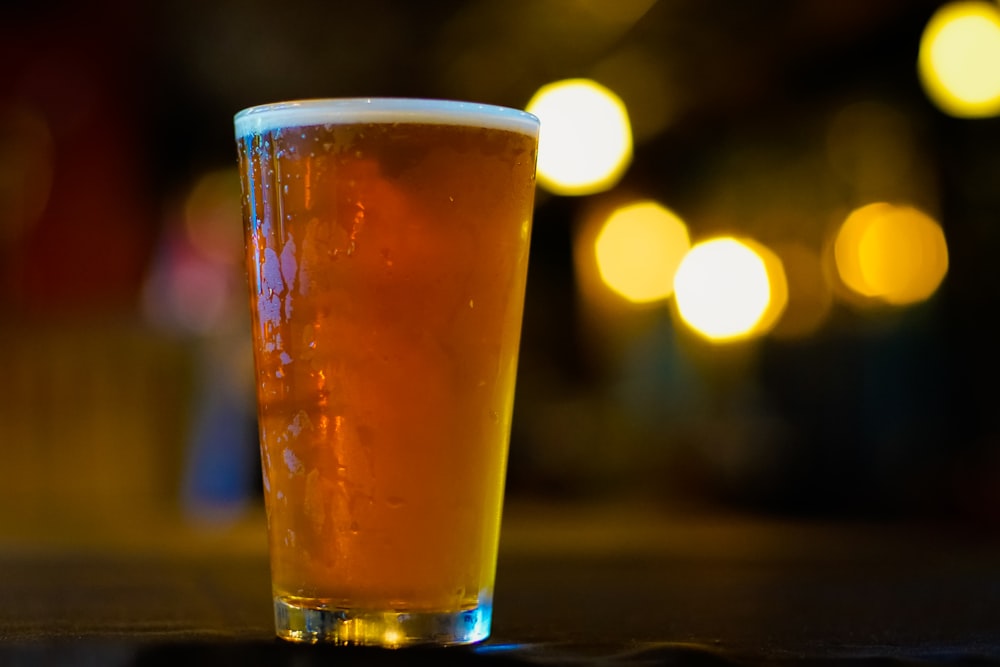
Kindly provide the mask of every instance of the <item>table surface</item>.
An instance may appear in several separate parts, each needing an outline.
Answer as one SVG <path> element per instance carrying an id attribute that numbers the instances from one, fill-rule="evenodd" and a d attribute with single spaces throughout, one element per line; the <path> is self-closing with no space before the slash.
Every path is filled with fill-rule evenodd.
<path id="1" fill-rule="evenodd" d="M 144 538 L 91 534 L 88 539 L 0 540 L 0 664 L 321 664 L 391 664 L 429 657 L 442 664 L 640 665 L 877 664 L 990 664 L 1000 659 L 1000 543 L 984 529 L 951 524 L 843 523 L 668 513 L 651 507 L 624 505 L 611 507 L 513 506 L 506 512 L 497 583 L 493 637 L 475 648 L 388 651 L 290 645 L 273 637 L 263 520 L 254 515 L 232 526 L 199 526 L 147 531 Z"/>

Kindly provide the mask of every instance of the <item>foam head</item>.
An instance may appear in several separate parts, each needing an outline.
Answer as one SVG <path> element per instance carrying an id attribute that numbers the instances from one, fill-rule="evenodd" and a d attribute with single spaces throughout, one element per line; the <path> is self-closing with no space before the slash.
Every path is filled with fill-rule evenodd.
<path id="1" fill-rule="evenodd" d="M 251 107 L 238 112 L 234 118 L 235 131 L 237 139 L 250 135 L 264 133 L 282 128 L 322 125 L 367 123 L 406 123 L 463 125 L 511 131 L 537 137 L 539 129 L 539 120 L 529 113 L 506 107 L 458 101 L 398 98 L 343 98 L 290 101 Z"/>

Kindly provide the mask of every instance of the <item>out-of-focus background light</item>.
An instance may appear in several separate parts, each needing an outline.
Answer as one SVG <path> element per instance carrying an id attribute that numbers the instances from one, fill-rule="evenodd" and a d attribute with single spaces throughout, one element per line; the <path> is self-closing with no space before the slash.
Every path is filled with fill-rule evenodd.
<path id="1" fill-rule="evenodd" d="M 682 261 L 675 274 L 674 287 L 678 311 L 681 319 L 697 333 L 714 342 L 729 342 L 750 336 L 767 311 L 772 296 L 766 263 L 749 245 L 735 238 L 723 237 L 700 242 L 694 245 Z"/>
<path id="2" fill-rule="evenodd" d="M 200 176 L 184 202 L 184 228 L 187 237 L 195 248 L 206 257 L 224 264 L 235 264 L 243 260 L 242 214 L 240 205 L 241 189 L 238 171 L 233 168 L 210 171 Z"/>
<path id="3" fill-rule="evenodd" d="M 537 167 L 539 184 L 551 192 L 562 195 L 587 195 L 607 190 L 619 180 L 629 165 L 632 155 L 632 135 L 627 111 L 622 101 L 614 92 L 594 81 L 585 79 L 570 79 L 548 84 L 540 88 L 527 104 L 526 109 L 541 120 Z"/>
<path id="4" fill-rule="evenodd" d="M 787 288 L 787 302 L 772 332 L 775 337 L 781 339 L 803 339 L 817 332 L 829 318 L 834 302 L 833 291 L 825 276 L 819 253 L 802 243 L 793 242 L 775 246 L 775 252 L 780 258 Z"/>
<path id="5" fill-rule="evenodd" d="M 176 216 L 165 230 L 159 253 L 143 286 L 143 308 L 150 322 L 167 330 L 207 334 L 220 329 L 230 329 L 234 322 L 242 322 L 244 289 L 241 283 L 245 270 L 242 265 L 243 243 L 239 176 L 234 168 L 209 171 L 199 176 L 178 205 Z"/>
<path id="6" fill-rule="evenodd" d="M 970 118 L 996 116 L 1000 111 L 1000 8 L 994 2 L 974 1 L 948 3 L 938 9 L 927 24 L 920 43 L 918 68 L 921 80 L 930 98 L 944 111 L 952 116 Z"/>
<path id="7" fill-rule="evenodd" d="M 925 208 L 937 208 L 940 181 L 936 176 L 937 167 L 929 157 L 922 136 L 926 129 L 915 118 L 893 103 L 884 99 L 868 98 L 842 105 L 833 112 L 825 131 L 825 153 L 832 172 L 825 181 L 843 186 L 848 202 L 863 202 L 893 200 L 914 202 Z"/>
<path id="8" fill-rule="evenodd" d="M 752 330 L 753 336 L 762 336 L 771 332 L 783 316 L 789 302 L 789 290 L 787 277 L 783 262 L 777 253 L 767 246 L 753 239 L 744 238 L 739 241 L 748 247 L 763 262 L 766 272 L 768 288 L 768 300 L 766 308 Z"/>
<path id="9" fill-rule="evenodd" d="M 51 129 L 43 116 L 28 106 L 16 104 L 0 105 L 0 245 L 21 235 L 40 217 L 47 204 L 52 181 L 54 144 Z"/>
<path id="10" fill-rule="evenodd" d="M 232 113 L 248 105 L 305 97 L 398 96 L 457 99 L 529 108 L 543 119 L 539 175 L 510 458 L 509 498 L 602 499 L 620 493 L 738 510 L 865 515 L 944 508 L 1000 520 L 1000 426 L 995 419 L 1000 351 L 982 315 L 1000 307 L 995 251 L 1000 245 L 1000 128 L 996 121 L 999 71 L 995 1 L 881 0 L 877 2 L 694 0 L 448 0 L 424 3 L 389 0 L 351 4 L 296 0 L 277 28 L 266 0 L 231 3 L 129 3 L 97 0 L 86 3 L 14 3 L 0 24 L 0 58 L 7 67 L 0 108 L 0 348 L 10 351 L 0 400 L 0 539 L 17 530 L 97 534 L 120 514 L 120 526 L 157 526 L 156 511 L 253 508 L 255 437 L 248 377 L 247 305 L 232 131 Z M 719 259 L 691 240 L 739 242 L 737 260 Z"/>
<path id="11" fill-rule="evenodd" d="M 624 206 L 613 211 L 604 223 L 594 243 L 594 252 L 601 277 L 610 288 L 631 302 L 641 304 L 667 299 L 672 293 L 674 273 L 690 247 L 687 229 L 683 221 L 672 212 L 656 202 L 645 201 Z"/>
<path id="12" fill-rule="evenodd" d="M 948 250 L 944 235 L 939 224 L 924 213 L 912 207 L 881 203 L 873 203 L 855 210 L 845 220 L 836 237 L 835 248 L 836 267 L 844 284 L 859 295 L 898 305 L 917 303 L 931 297 L 948 271 Z"/>

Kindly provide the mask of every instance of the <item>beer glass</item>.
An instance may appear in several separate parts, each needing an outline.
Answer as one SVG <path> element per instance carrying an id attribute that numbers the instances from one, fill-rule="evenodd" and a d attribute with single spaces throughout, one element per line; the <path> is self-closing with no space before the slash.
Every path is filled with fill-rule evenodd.
<path id="1" fill-rule="evenodd" d="M 293 641 L 388 646 L 473 643 L 488 637 L 534 197 L 538 119 L 522 111 L 470 103 L 410 99 L 332 99 L 279 103 L 249 108 L 234 116 L 241 176 L 263 477 L 277 636 Z"/>

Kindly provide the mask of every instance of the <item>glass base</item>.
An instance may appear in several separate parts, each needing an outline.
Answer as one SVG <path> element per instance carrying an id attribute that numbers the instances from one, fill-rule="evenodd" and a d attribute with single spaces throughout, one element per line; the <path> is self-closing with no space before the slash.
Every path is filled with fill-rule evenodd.
<path id="1" fill-rule="evenodd" d="M 485 640 L 489 636 L 492 612 L 491 605 L 487 604 L 473 609 L 451 612 L 411 612 L 392 610 L 347 609 L 327 606 L 317 602 L 307 605 L 304 600 L 275 597 L 274 602 L 276 632 L 279 637 L 292 642 L 385 647 L 465 645 Z"/>

